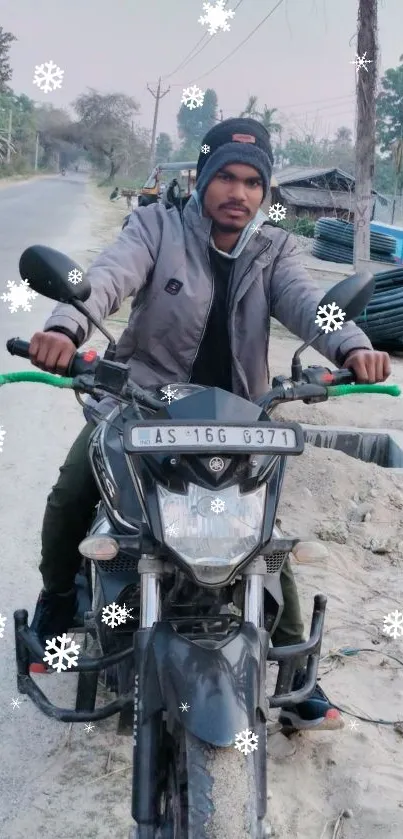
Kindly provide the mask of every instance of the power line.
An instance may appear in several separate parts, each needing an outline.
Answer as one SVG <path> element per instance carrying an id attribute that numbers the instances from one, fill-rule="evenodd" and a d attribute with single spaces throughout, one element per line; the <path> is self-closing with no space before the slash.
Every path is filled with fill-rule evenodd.
<path id="1" fill-rule="evenodd" d="M 202 52 L 215 36 L 215 35 L 219 33 L 215 33 L 209 37 L 206 42 L 207 34 L 208 33 L 204 33 L 203 35 L 179 65 L 169 74 L 162 77 L 164 80 L 169 78 L 185 66 Z M 245 0 L 240 0 L 234 10 L 234 13 L 244 1 Z M 202 41 L 206 41 L 202 47 L 193 55 L 198 46 L 204 42 Z M 225 7 L 229 1 L 230 0 L 225 0 Z"/>
<path id="2" fill-rule="evenodd" d="M 226 56 L 215 66 L 198 77 L 190 82 L 190 85 L 202 78 L 211 73 L 219 67 L 224 63 L 238 51 L 244 44 L 248 42 L 258 29 L 262 26 L 284 1 L 285 0 L 280 0 L 276 5 L 262 20 L 249 34 L 246 38 L 242 41 Z"/>

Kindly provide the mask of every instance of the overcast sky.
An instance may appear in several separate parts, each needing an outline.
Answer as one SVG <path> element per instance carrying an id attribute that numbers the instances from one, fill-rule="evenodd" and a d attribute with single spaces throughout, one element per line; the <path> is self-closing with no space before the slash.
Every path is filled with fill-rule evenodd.
<path id="1" fill-rule="evenodd" d="M 249 94 L 257 94 L 261 105 L 279 109 L 279 120 L 285 128 L 299 136 L 307 129 L 319 136 L 331 136 L 339 125 L 354 126 L 355 67 L 349 63 L 355 56 L 355 40 L 358 0 L 283 0 L 277 8 L 278 0 L 228 0 L 226 8 L 236 11 L 228 32 L 220 32 L 209 40 L 208 31 L 197 20 L 203 13 L 203 0 L 0 0 L 0 25 L 19 39 L 10 49 L 13 71 L 12 86 L 17 93 L 24 93 L 39 102 L 50 102 L 57 107 L 67 107 L 76 96 L 90 87 L 102 92 L 122 91 L 134 97 L 140 105 L 139 123 L 150 130 L 152 126 L 154 99 L 147 90 L 147 82 L 155 91 L 159 75 L 163 76 L 163 90 L 172 87 L 160 104 L 158 131 L 167 131 L 176 137 L 176 117 L 184 87 L 195 84 L 202 90 L 211 87 L 216 90 L 224 118 L 238 115 L 245 105 Z M 389 67 L 397 67 L 403 48 L 403 0 L 379 0 L 380 75 Z M 51 59 L 65 72 L 62 88 L 47 95 L 32 84 L 35 66 Z M 234 55 L 226 59 L 273 8 L 273 13 Z M 205 47 L 195 58 L 176 71 L 204 35 L 197 49 Z"/>

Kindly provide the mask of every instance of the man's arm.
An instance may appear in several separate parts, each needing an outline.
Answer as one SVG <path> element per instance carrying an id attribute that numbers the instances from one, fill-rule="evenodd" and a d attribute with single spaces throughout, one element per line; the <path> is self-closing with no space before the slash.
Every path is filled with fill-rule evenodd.
<path id="1" fill-rule="evenodd" d="M 139 292 L 144 285 L 150 272 L 156 261 L 160 238 L 158 220 L 154 218 L 155 208 L 151 206 L 131 215 L 129 223 L 116 241 L 98 256 L 88 270 L 86 275 L 92 287 L 91 294 L 85 304 L 93 316 L 101 321 L 118 311 L 124 299 Z M 58 304 L 45 324 L 44 331 L 61 330 L 70 336 L 79 348 L 91 335 L 94 328 L 85 316 L 80 313 L 70 304 Z"/>
<path id="2" fill-rule="evenodd" d="M 309 341 L 319 328 L 315 322 L 317 309 L 324 292 L 301 264 L 299 246 L 291 234 L 287 239 L 277 259 L 271 281 L 271 314 L 293 333 L 305 341 Z M 373 350 L 371 342 L 362 330 L 351 321 L 338 330 L 326 334 L 324 333 L 311 345 L 334 364 L 341 366 L 349 353 L 358 348 Z"/>

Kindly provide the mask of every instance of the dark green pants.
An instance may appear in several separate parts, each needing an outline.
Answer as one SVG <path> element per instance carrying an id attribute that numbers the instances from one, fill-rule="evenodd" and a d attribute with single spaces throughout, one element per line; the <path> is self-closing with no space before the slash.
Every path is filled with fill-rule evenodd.
<path id="1" fill-rule="evenodd" d="M 93 423 L 87 423 L 78 436 L 68 454 L 57 481 L 48 497 L 42 529 L 42 558 L 40 569 L 45 587 L 48 591 L 63 592 L 71 588 L 81 563 L 78 545 L 85 538 L 96 505 L 100 497 L 91 469 L 87 453 L 88 439 L 94 428 Z M 303 639 L 303 625 L 301 617 L 298 595 L 290 563 L 288 558 L 281 573 L 281 583 L 284 601 L 284 609 L 281 619 L 272 639 L 274 646 L 296 643 Z"/>

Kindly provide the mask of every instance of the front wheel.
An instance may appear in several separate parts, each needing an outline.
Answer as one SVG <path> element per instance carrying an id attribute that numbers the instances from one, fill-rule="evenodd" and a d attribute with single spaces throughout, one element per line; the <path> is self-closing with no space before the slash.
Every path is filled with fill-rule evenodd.
<path id="1" fill-rule="evenodd" d="M 259 803 L 266 794 L 265 776 L 266 762 L 266 734 L 264 723 L 258 726 L 260 732 L 258 750 L 245 756 L 233 747 L 225 748 L 213 747 L 200 740 L 184 729 L 176 728 L 171 744 L 165 800 L 165 810 L 161 832 L 158 836 L 176 839 L 224 839 L 265 839 L 270 836 L 270 830 L 264 822 L 262 808 Z"/>

